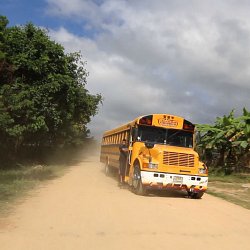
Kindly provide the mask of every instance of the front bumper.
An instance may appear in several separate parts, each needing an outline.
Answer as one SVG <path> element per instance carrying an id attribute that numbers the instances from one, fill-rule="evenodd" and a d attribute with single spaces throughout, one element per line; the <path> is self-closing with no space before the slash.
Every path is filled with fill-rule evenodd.
<path id="1" fill-rule="evenodd" d="M 188 191 L 197 192 L 203 192 L 207 191 L 208 177 L 193 175 L 184 175 L 168 173 L 155 172 L 145 171 L 141 171 L 141 180 L 143 185 L 148 189 L 184 189 Z"/>

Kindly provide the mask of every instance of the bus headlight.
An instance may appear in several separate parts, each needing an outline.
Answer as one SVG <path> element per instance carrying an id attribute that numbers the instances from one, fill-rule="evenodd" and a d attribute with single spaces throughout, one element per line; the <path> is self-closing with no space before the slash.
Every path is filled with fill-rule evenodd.
<path id="1" fill-rule="evenodd" d="M 198 174 L 208 174 L 208 168 L 203 162 L 199 162 Z"/>
<path id="2" fill-rule="evenodd" d="M 205 168 L 199 168 L 199 174 L 207 174 L 207 169 Z"/>

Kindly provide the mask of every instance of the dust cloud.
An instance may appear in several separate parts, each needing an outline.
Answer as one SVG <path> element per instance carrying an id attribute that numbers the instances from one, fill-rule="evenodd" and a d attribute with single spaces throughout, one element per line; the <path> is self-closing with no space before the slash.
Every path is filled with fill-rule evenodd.
<path id="1" fill-rule="evenodd" d="M 15 213 L 5 219 L 5 227 L 0 228 L 0 234 L 1 250 L 54 249 L 66 250 L 77 249 L 99 250 L 104 249 L 112 250 L 119 249 L 146 250 L 172 248 L 180 250 L 185 249 L 242 249 L 249 249 L 250 221 L 250 211 L 206 194 L 199 200 L 190 199 L 183 195 L 153 195 L 146 197 L 136 195 L 127 189 L 120 189 L 115 178 L 105 176 L 103 166 L 99 161 L 98 144 L 89 146 L 82 152 L 78 154 L 78 158 L 67 173 L 62 177 L 51 181 L 42 187 L 32 191 L 32 195 L 15 208 Z"/>

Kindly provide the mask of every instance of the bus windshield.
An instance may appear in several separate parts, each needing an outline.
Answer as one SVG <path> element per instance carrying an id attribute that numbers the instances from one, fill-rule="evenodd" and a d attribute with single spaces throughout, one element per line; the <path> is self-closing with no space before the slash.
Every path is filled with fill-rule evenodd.
<path id="1" fill-rule="evenodd" d="M 141 141 L 145 142 L 146 141 L 151 142 L 157 144 L 163 144 L 172 146 L 185 147 L 192 148 L 193 146 L 193 133 L 191 132 L 181 130 L 171 129 L 166 129 L 157 127 L 149 126 L 139 126 L 138 129 L 138 134 L 137 141 Z"/>

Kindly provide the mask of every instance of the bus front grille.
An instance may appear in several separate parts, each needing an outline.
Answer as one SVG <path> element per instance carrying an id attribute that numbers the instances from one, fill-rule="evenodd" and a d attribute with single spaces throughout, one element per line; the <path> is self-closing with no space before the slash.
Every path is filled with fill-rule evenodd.
<path id="1" fill-rule="evenodd" d="M 176 166 L 193 167 L 194 167 L 194 155 L 192 154 L 181 153 L 173 152 L 164 151 L 163 156 L 163 164 L 167 165 Z"/>

